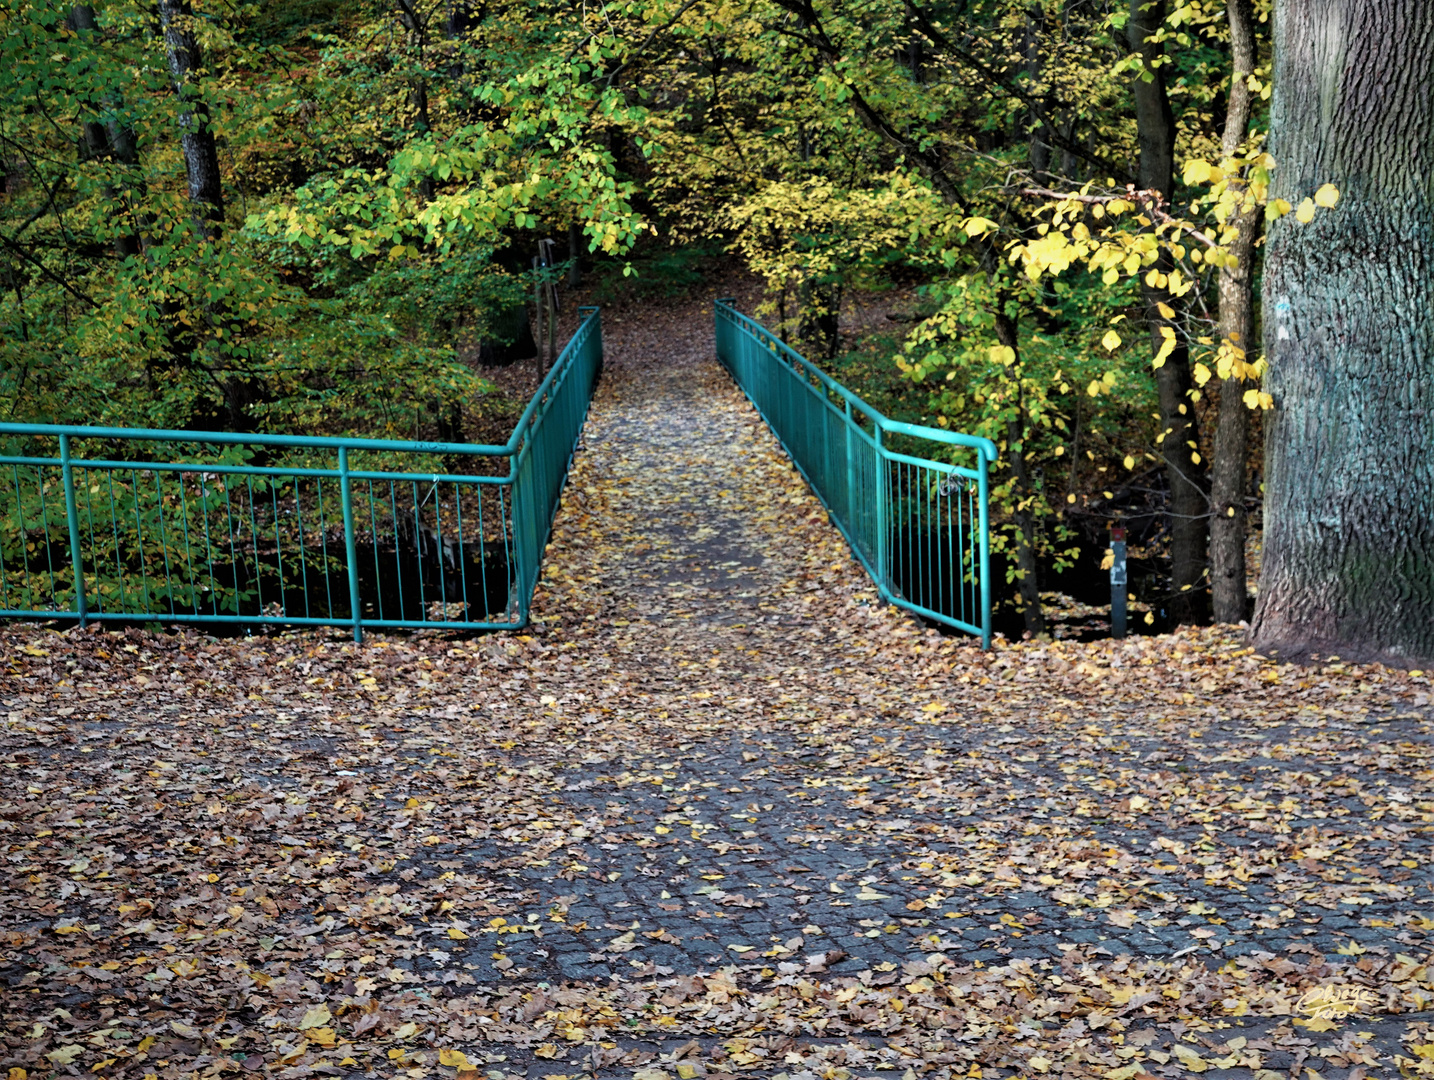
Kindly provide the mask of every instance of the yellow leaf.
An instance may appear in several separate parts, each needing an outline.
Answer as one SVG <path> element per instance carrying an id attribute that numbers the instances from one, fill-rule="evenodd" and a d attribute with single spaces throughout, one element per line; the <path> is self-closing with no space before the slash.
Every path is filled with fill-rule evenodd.
<path id="1" fill-rule="evenodd" d="M 1067 497 L 1067 503 L 1074 504 L 1077 500 L 1076 494 L 1069 494 Z"/>
<path id="2" fill-rule="evenodd" d="M 147 1036 L 141 1040 L 137 1047 L 137 1052 L 146 1052 L 149 1048 L 153 1046 L 156 1041 L 155 1036 Z"/>
<path id="3" fill-rule="evenodd" d="M 543 1043 L 534 1050 L 536 1056 L 547 1059 L 554 1059 L 558 1057 L 561 1049 L 555 1044 L 549 1043 Z"/>
<path id="4" fill-rule="evenodd" d="M 1185 162 L 1183 180 L 1187 185 L 1200 184 L 1209 180 L 1212 172 L 1212 166 L 1206 161 L 1196 159 Z"/>
<path id="5" fill-rule="evenodd" d="M 1197 1072 L 1202 1072 L 1207 1068 L 1207 1064 L 1201 1056 L 1191 1048 L 1177 1043 L 1171 1048 L 1174 1054 L 1188 1071 Z"/>
<path id="6" fill-rule="evenodd" d="M 1168 320 L 1174 320 L 1176 314 L 1173 308 L 1164 302 L 1158 302 L 1157 307 L 1159 312 L 1162 317 Z"/>
<path id="7" fill-rule="evenodd" d="M 83 1051 L 83 1046 L 79 1044 L 69 1044 L 46 1053 L 46 1058 L 56 1065 L 62 1066 L 71 1064 Z"/>
<path id="8" fill-rule="evenodd" d="M 1101 343 L 1106 350 L 1113 352 L 1121 345 L 1122 340 L 1116 331 L 1112 330 L 1107 331 L 1103 337 Z"/>
<path id="9" fill-rule="evenodd" d="M 1173 332 L 1165 336 L 1160 348 L 1153 359 L 1152 364 L 1155 369 L 1159 369 L 1173 352 L 1176 345 L 1176 339 Z M 1169 331 L 1169 327 L 1161 327 L 1161 331 Z"/>
<path id="10" fill-rule="evenodd" d="M 1304 1026 L 1310 1031 L 1323 1032 L 1337 1029 L 1338 1025 L 1326 1017 L 1314 1017 L 1307 1019 L 1294 1019 L 1293 1024 Z"/>
<path id="11" fill-rule="evenodd" d="M 1135 466 L 1135 460 L 1132 455 L 1127 455 L 1124 459 L 1123 464 L 1128 470 L 1132 470 Z"/>
<path id="12" fill-rule="evenodd" d="M 1102 385 L 1099 380 L 1092 380 L 1087 389 L 1088 396 L 1095 397 L 1099 395 Z"/>
<path id="13" fill-rule="evenodd" d="M 439 1054 L 439 1061 L 440 1065 L 463 1069 L 467 1069 L 473 1067 L 463 1052 L 451 1049 L 440 1049 Z"/>
<path id="14" fill-rule="evenodd" d="M 411 1022 L 407 1022 L 396 1029 L 393 1033 L 394 1037 L 401 1039 L 407 1039 L 412 1037 L 418 1033 L 418 1024 Z"/>
<path id="15" fill-rule="evenodd" d="M 1051 1060 L 1041 1055 L 1037 1055 L 1027 1060 L 1029 1067 L 1035 1071 L 1043 1073 L 1049 1071 L 1051 1064 Z"/>
<path id="16" fill-rule="evenodd" d="M 996 345 L 989 348 L 989 355 L 991 362 L 1008 366 L 1015 361 L 1015 353 L 1013 349 L 1008 346 L 1002 345 Z"/>
<path id="17" fill-rule="evenodd" d="M 447 936 L 453 940 L 466 940 L 469 936 L 463 931 L 455 927 L 450 927 L 447 931 Z"/>
<path id="18" fill-rule="evenodd" d="M 1203 363 L 1198 362 L 1194 365 L 1193 374 L 1194 380 L 1198 386 L 1202 387 L 1212 378 L 1212 371 Z"/>
<path id="19" fill-rule="evenodd" d="M 1290 212 L 1291 205 L 1288 201 L 1281 199 L 1272 199 L 1267 205 L 1265 215 L 1267 221 L 1273 221 Z"/>
<path id="20" fill-rule="evenodd" d="M 28 1074 L 24 1068 L 12 1067 L 8 1071 L 8 1075 L 7 1080 L 26 1080 Z"/>
<path id="21" fill-rule="evenodd" d="M 1334 184 L 1326 183 L 1319 188 L 1313 198 L 1316 205 L 1325 208 L 1331 208 L 1335 206 L 1340 196 L 1340 192 Z"/>
<path id="22" fill-rule="evenodd" d="M 1301 223 L 1308 223 L 1313 220 L 1316 210 L 1313 200 L 1306 198 L 1300 204 L 1295 213 L 1297 220 Z"/>
<path id="23" fill-rule="evenodd" d="M 53 928 L 53 933 L 62 935 L 85 932 L 83 926 L 69 925 L 65 926 L 57 926 Z"/>
<path id="24" fill-rule="evenodd" d="M 332 1016 L 326 1004 L 321 1004 L 306 1011 L 299 1025 L 300 1030 L 323 1027 L 331 1022 Z"/>
<path id="25" fill-rule="evenodd" d="M 1153 625 L 1154 619 L 1152 612 L 1147 612 L 1144 616 L 1144 621 L 1146 625 Z"/>
<path id="26" fill-rule="evenodd" d="M 48 651 L 32 645 L 25 645 L 21 651 L 28 655 L 41 657 L 49 655 Z"/>

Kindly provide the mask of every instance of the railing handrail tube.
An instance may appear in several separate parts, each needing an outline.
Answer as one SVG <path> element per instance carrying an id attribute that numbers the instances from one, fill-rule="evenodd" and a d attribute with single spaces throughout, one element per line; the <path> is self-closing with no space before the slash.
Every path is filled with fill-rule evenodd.
<path id="1" fill-rule="evenodd" d="M 525 627 L 545 545 L 602 362 L 600 310 L 583 306 L 579 326 L 534 390 L 505 445 L 51 424 L 0 423 L 0 439 L 20 444 L 0 461 L 14 471 L 14 513 L 19 527 L 3 536 L 24 564 L 14 603 L 0 552 L 0 616 L 142 621 L 351 627 L 357 641 L 365 628 L 518 629 Z M 398 459 L 401 454 L 505 461 L 504 475 L 464 474 L 439 465 L 436 471 L 387 471 L 431 462 Z M 273 464 L 224 461 L 219 447 L 260 446 L 292 451 Z M 105 451 L 119 441 L 149 445 L 130 460 L 114 460 Z M 228 529 L 228 553 L 211 545 L 211 513 L 217 529 Z M 39 506 L 26 524 L 21 472 Z M 94 440 L 94 460 L 72 454 L 74 440 Z M 47 485 L 48 470 L 59 470 L 63 508 Z M 34 440 L 57 438 L 58 456 L 37 456 L 49 448 Z M 126 574 L 141 580 L 132 601 L 126 594 Z M 108 499 L 110 521 L 94 526 Z M 341 526 L 342 542 L 331 552 L 331 535 Z M 45 532 L 30 542 L 35 521 Z"/>
<path id="2" fill-rule="evenodd" d="M 875 424 L 887 431 L 925 439 L 950 445 L 959 445 L 979 450 L 989 462 L 994 462 L 999 454 L 995 443 L 988 438 L 968 435 L 891 419 L 838 382 L 774 335 L 770 329 L 736 310 L 728 298 L 716 300 L 718 310 L 742 323 L 750 331 L 767 339 L 770 346 L 820 381 L 826 389 L 837 394 L 872 419 Z"/>
<path id="3" fill-rule="evenodd" d="M 597 307 L 582 307 L 583 318 L 576 330 L 529 401 L 505 444 L 476 444 L 342 437 L 308 436 L 69 425 L 0 422 L 0 434 L 207 444 L 214 445 L 246 445 L 354 451 L 374 451 L 494 457 L 510 457 L 518 452 L 524 434 L 555 382 L 564 376 L 570 354 L 591 331 L 590 324 L 598 311 Z M 76 457 L 71 463 L 78 465 L 92 464 Z M 147 465 L 151 463 L 126 463 L 125 467 Z M 52 463 L 59 459 L 32 459 Z"/>
<path id="4" fill-rule="evenodd" d="M 991 641 L 988 466 L 996 459 L 996 445 L 988 439 L 890 420 L 776 338 L 767 328 L 734 310 L 730 300 L 717 300 L 717 356 L 759 412 L 886 601 L 980 637 L 988 648 Z M 887 434 L 901 434 L 977 450 L 974 468 L 893 451 L 886 443 Z M 926 536 L 934 528 L 948 530 L 944 557 L 938 544 L 934 560 Z M 859 468 L 853 453 L 861 444 L 874 475 Z M 830 423 L 836 423 L 845 436 L 833 445 Z M 869 433 L 854 411 L 873 420 Z M 973 528 L 962 524 L 963 499 Z"/>

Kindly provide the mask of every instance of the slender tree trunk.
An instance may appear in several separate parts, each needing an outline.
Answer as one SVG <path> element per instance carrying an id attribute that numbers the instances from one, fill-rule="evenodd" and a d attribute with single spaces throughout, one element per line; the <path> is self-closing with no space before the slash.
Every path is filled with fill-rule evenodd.
<path id="1" fill-rule="evenodd" d="M 157 0 L 172 80 L 184 104 L 179 119 L 182 149 L 196 228 L 203 237 L 214 243 L 221 236 L 224 218 L 224 204 L 216 141 L 212 130 L 208 107 L 197 85 L 198 75 L 202 68 L 202 56 L 195 32 L 195 18 L 189 0 Z"/>
<path id="2" fill-rule="evenodd" d="M 1170 492 L 1170 547 L 1172 571 L 1170 617 L 1178 625 L 1203 620 L 1207 596 L 1203 586 L 1206 564 L 1208 505 L 1203 467 L 1196 451 L 1198 435 L 1190 394 L 1192 383 L 1187 346 L 1178 321 L 1180 301 L 1164 288 L 1144 286 L 1143 297 L 1154 350 L 1160 352 L 1167 328 L 1176 335 L 1176 347 L 1156 372 L 1162 430 L 1161 445 Z M 1175 124 L 1160 65 L 1156 65 L 1164 49 L 1150 40 L 1164 20 L 1164 0 L 1131 0 L 1128 30 L 1131 50 L 1139 53 L 1154 76 L 1148 82 L 1137 75 L 1134 85 L 1139 149 L 1139 186 L 1169 199 L 1173 195 Z M 1154 268 L 1165 275 L 1175 268 L 1169 254 L 1163 254 Z M 1176 311 L 1176 319 L 1168 319 L 1159 312 L 1161 303 Z"/>
<path id="3" fill-rule="evenodd" d="M 96 117 L 82 121 L 82 147 L 84 157 L 88 160 L 103 159 L 109 148 L 104 124 Z M 93 8 L 86 4 L 76 4 L 71 7 L 69 19 L 70 26 L 78 33 L 88 36 L 93 35 L 97 30 Z"/>
<path id="4" fill-rule="evenodd" d="M 1027 631 L 1034 637 L 1047 632 L 1040 595 L 1036 555 L 1035 516 L 1030 504 L 1034 496 L 1025 457 L 1026 418 L 1023 406 L 1018 403 L 1017 416 L 1007 423 L 1007 451 L 1013 483 L 1014 507 L 1013 516 L 1017 526 L 1016 549 L 1018 580 L 1018 600 Z M 1019 372 L 1020 359 L 1018 329 L 1013 320 L 1001 310 L 995 315 L 995 331 L 998 341 L 1011 349 L 1017 355 L 1011 370 Z"/>
<path id="5" fill-rule="evenodd" d="M 1266 386 L 1275 403 L 1267 417 L 1264 555 L 1252 640 L 1259 650 L 1300 658 L 1312 653 L 1413 664 L 1434 661 L 1434 214 L 1434 6 L 1426 0 L 1278 0 L 1275 12 L 1275 59 L 1271 149 L 1278 163 L 1272 194 L 1297 204 L 1328 181 L 1342 192 L 1338 205 L 1302 225 L 1291 214 L 1271 225 L 1263 285 L 1265 350 L 1270 363 Z"/>
<path id="6" fill-rule="evenodd" d="M 581 268 L 580 264 L 582 232 L 579 224 L 575 221 L 569 224 L 568 231 L 569 265 L 567 275 L 567 285 L 569 289 L 577 289 L 581 283 Z"/>
<path id="7" fill-rule="evenodd" d="M 426 63 L 427 22 L 412 0 L 397 0 L 399 23 L 408 33 L 410 47 L 415 50 L 420 68 Z M 427 81 L 421 76 L 409 83 L 408 103 L 414 114 L 413 130 L 420 138 L 430 131 Z M 435 185 L 432 176 L 425 176 L 419 183 L 419 195 L 425 205 L 433 200 L 435 192 Z M 450 9 L 447 24 L 452 24 L 453 13 Z"/>
<path id="8" fill-rule="evenodd" d="M 1026 11 L 1022 48 L 1027 84 L 1034 89 L 1040 86 L 1042 75 L 1042 59 L 1040 50 L 1046 23 L 1044 12 L 1038 7 L 1033 5 Z M 1038 183 L 1045 184 L 1050 182 L 1050 170 L 1052 154 L 1048 132 L 1043 130 L 1042 120 L 1033 112 L 1027 117 L 1028 133 L 1028 153 L 1032 175 Z"/>
<path id="9" fill-rule="evenodd" d="M 1245 549 L 1247 522 L 1245 503 L 1250 409 L 1242 401 L 1249 384 L 1234 371 L 1221 382 L 1211 468 L 1210 563 L 1213 616 L 1217 623 L 1238 623 L 1250 617 Z M 1254 251 L 1262 216 L 1258 207 L 1232 214 L 1228 222 L 1236 232 L 1227 249 L 1235 264 L 1223 264 L 1218 277 L 1220 341 L 1236 361 L 1243 362 L 1254 347 L 1253 270 Z M 1231 36 L 1232 70 L 1230 94 L 1222 143 L 1222 155 L 1227 161 L 1238 151 L 1247 137 L 1253 101 L 1247 82 L 1256 65 L 1254 14 L 1252 0 L 1228 0 L 1227 13 Z"/>

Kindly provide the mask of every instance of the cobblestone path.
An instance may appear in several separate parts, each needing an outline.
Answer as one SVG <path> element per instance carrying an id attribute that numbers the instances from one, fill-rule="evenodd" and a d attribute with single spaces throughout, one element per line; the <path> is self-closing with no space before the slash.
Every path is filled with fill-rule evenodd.
<path id="1" fill-rule="evenodd" d="M 0 981 L 10 997 L 0 1066 L 166 1080 L 225 1072 L 461 1078 L 867 1077 L 1158 1076 L 1393 1076 L 1434 1054 L 1429 958 L 1434 919 L 1434 775 L 1427 676 L 1328 664 L 1302 669 L 1254 658 L 1235 635 L 1210 630 L 1084 646 L 1028 644 L 983 653 L 967 638 L 943 638 L 883 604 L 757 415 L 710 357 L 710 309 L 695 305 L 608 322 L 609 360 L 553 533 L 530 634 L 455 641 L 427 635 L 352 643 L 303 634 L 224 642 L 190 636 L 3 630 L 8 651 L 0 822 L 11 869 L 0 910 Z M 1333 1023 L 1293 1024 L 1316 986 L 1351 1011 Z"/>
<path id="2" fill-rule="evenodd" d="M 637 723 L 645 741 L 569 764 L 561 795 L 576 816 L 606 821 L 624 841 L 583 845 L 583 878 L 561 885 L 558 862 L 523 871 L 540 893 L 572 893 L 570 917 L 593 926 L 661 925 L 676 942 L 648 941 L 628 952 L 598 951 L 560 936 L 514 943 L 507 953 L 553 976 L 586 977 L 656 964 L 691 971 L 755 953 L 839 949 L 848 955 L 832 969 L 854 971 L 940 947 L 989 964 L 1005 957 L 1058 958 L 1076 944 L 1097 954 L 1229 956 L 1422 943 L 1417 920 L 1433 918 L 1428 710 L 1275 710 L 1260 700 L 1138 701 L 1119 691 L 1074 699 L 1015 682 L 970 686 L 955 668 L 921 664 L 924 635 L 853 574 L 841 540 L 746 401 L 708 357 L 679 362 L 619 349 L 592 420 L 552 550 L 540 611 L 596 613 L 596 626 L 568 641 L 634 691 L 612 697 L 608 712 Z M 1321 857 L 1274 874 L 1265 853 L 1293 835 L 1331 856 L 1354 852 L 1381 872 L 1361 882 L 1357 872 L 1332 892 Z M 1184 815 L 1142 812 L 1154 793 L 1185 789 Z M 1070 886 L 1103 881 L 1117 890 L 1072 906 Z M 1303 888 L 1316 906 L 1281 918 Z M 1203 905 L 1220 911 L 1218 924 L 1187 911 Z"/>

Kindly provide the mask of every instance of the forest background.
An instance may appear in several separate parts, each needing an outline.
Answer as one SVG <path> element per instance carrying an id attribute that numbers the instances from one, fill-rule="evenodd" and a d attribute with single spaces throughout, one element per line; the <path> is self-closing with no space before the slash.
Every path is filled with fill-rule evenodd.
<path id="1" fill-rule="evenodd" d="M 1291 200 L 1270 195 L 1270 4 L 1099 0 L 832 0 L 635 0 L 598 6 L 452 0 L 55 4 L 5 0 L 0 61 L 0 416 L 15 421 L 462 439 L 464 408 L 494 391 L 483 367 L 524 341 L 535 278 L 597 273 L 609 290 L 673 288 L 705 257 L 733 259 L 764 284 L 763 317 L 809 356 L 919 421 L 994 438 L 1001 452 L 992 499 L 1011 601 L 1032 635 L 1046 630 L 1039 578 L 1073 558 L 1081 539 L 1127 517 L 1164 567 L 1162 606 L 1173 623 L 1248 618 L 1247 539 L 1261 507 L 1260 416 L 1274 402 L 1261 386 L 1260 291 L 1264 228 L 1287 215 L 1305 225 L 1337 204 L 1339 188 L 1323 182 Z M 911 297 L 854 355 L 841 324 L 854 296 Z M 533 271 L 530 258 L 541 238 L 558 237 L 568 262 Z"/>

